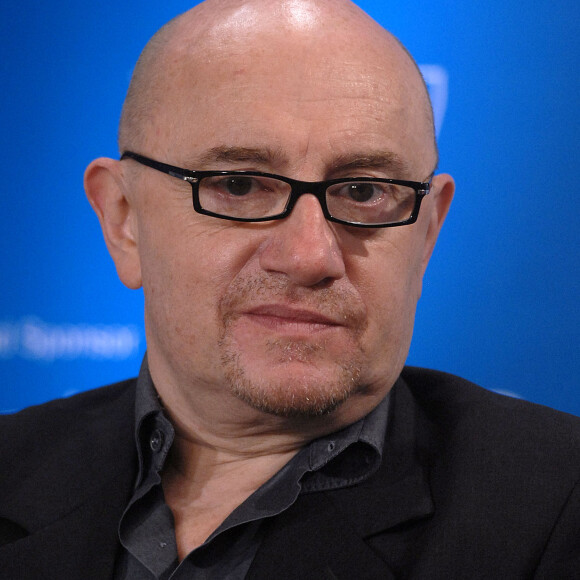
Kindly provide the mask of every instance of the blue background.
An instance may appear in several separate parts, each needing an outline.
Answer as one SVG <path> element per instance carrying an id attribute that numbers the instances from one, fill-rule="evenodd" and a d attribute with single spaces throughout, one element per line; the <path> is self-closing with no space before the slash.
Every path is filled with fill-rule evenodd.
<path id="1" fill-rule="evenodd" d="M 409 363 L 451 371 L 486 386 L 580 415 L 579 373 L 579 219 L 577 178 L 580 173 L 579 137 L 580 5 L 576 0 L 490 0 L 484 2 L 360 0 L 359 5 L 402 39 L 420 64 L 440 66 L 448 75 L 447 101 L 441 84 L 430 88 L 437 92 L 437 108 L 444 116 L 440 129 L 441 170 L 452 173 L 457 180 L 457 195 L 426 277 Z M 0 410 L 4 412 L 135 375 L 145 346 L 142 324 L 143 294 L 122 287 L 103 243 L 98 223 L 82 192 L 82 173 L 94 156 L 117 156 L 116 127 L 132 67 L 146 41 L 162 23 L 191 6 L 190 2 L 167 0 L 163 2 L 111 1 L 89 2 L 24 0 L 0 8 L 1 89 L 0 94 L 0 231 L 2 247 L 0 265 Z"/>

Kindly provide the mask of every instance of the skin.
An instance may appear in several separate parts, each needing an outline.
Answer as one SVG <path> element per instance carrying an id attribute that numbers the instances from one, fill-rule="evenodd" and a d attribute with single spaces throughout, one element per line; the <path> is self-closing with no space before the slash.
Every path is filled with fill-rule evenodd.
<path id="1" fill-rule="evenodd" d="M 133 162 L 101 158 L 90 164 L 85 177 L 86 193 L 101 222 L 105 239 L 122 281 L 130 288 L 143 287 L 149 364 L 153 380 L 178 434 L 164 478 L 165 495 L 176 517 L 176 531 L 181 558 L 206 538 L 228 513 L 289 460 L 306 442 L 356 421 L 373 409 L 392 387 L 407 356 L 423 275 L 453 195 L 454 183 L 449 175 L 437 175 L 414 226 L 364 230 L 327 223 L 314 196 L 302 196 L 288 219 L 257 224 L 239 224 L 194 213 L 189 185 Z M 389 177 L 425 181 L 437 164 L 428 98 L 416 67 L 399 42 L 353 5 L 341 0 L 207 1 L 170 24 L 152 43 L 125 108 L 120 134 L 121 146 L 173 165 L 195 169 L 259 170 L 311 181 L 349 176 Z"/>

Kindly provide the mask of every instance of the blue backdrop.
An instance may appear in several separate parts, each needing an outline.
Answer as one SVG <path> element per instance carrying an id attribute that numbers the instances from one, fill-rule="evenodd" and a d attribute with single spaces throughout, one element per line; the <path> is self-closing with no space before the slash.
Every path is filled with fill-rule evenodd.
<path id="1" fill-rule="evenodd" d="M 575 0 L 489 0 L 485 2 L 360 0 L 358 4 L 402 39 L 422 66 L 435 103 L 441 150 L 441 169 L 455 175 L 457 196 L 427 274 L 409 362 L 457 373 L 486 386 L 580 415 L 578 377 L 580 373 L 579 242 L 578 176 L 580 172 L 579 135 L 580 4 Z M 92 157 L 116 155 L 116 125 L 132 68 L 146 40 L 163 23 L 192 4 L 177 0 L 146 3 L 134 0 L 89 2 L 23 0 L 0 7 L 1 126 L 0 267 L 0 411 L 7 411 L 135 375 L 144 349 L 142 293 L 126 290 L 117 279 L 98 226 L 82 191 L 82 173 Z"/>

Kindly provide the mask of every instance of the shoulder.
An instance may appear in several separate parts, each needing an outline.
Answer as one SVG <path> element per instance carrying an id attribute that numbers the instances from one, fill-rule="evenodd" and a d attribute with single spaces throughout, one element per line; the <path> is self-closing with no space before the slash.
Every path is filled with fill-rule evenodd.
<path id="1" fill-rule="evenodd" d="M 424 369 L 406 368 L 394 392 L 394 419 L 399 407 L 413 410 L 424 445 L 422 449 L 430 491 L 435 510 L 429 524 L 433 530 L 445 530 L 430 537 L 430 548 L 435 562 L 440 554 L 453 554 L 453 570 L 466 570 L 465 576 L 473 575 L 473 562 L 485 562 L 486 570 L 497 570 L 491 576 L 512 577 L 531 574 L 533 562 L 540 562 L 537 578 L 571 578 L 580 560 L 577 541 L 580 517 L 580 418 L 539 405 L 493 393 L 453 375 Z"/>
<path id="2" fill-rule="evenodd" d="M 131 437 L 134 418 L 135 378 L 78 394 L 68 398 L 59 399 L 27 408 L 15 414 L 0 416 L 0 457 L 6 466 L 6 461 L 10 463 L 14 473 L 28 464 L 46 464 L 49 458 L 67 457 L 72 458 L 93 449 L 106 446 L 121 438 Z"/>
<path id="3" fill-rule="evenodd" d="M 401 376 L 411 391 L 416 401 L 431 418 L 444 420 L 449 428 L 468 428 L 472 430 L 476 427 L 512 431 L 551 427 L 553 437 L 566 437 L 580 445 L 580 417 L 552 409 L 548 407 L 489 391 L 465 379 L 448 373 L 415 367 L 405 367 Z"/>
<path id="4" fill-rule="evenodd" d="M 134 478 L 136 466 L 136 450 L 133 441 L 134 422 L 135 380 L 124 382 L 25 409 L 18 413 L 0 417 L 0 460 L 4 469 L 0 478 L 0 544 L 17 540 L 25 535 L 29 535 L 22 547 L 21 557 L 31 558 L 27 546 L 39 546 L 43 541 L 48 546 L 63 548 L 83 539 L 77 534 L 83 519 L 92 519 L 95 530 L 105 530 L 103 522 L 111 521 L 114 530 Z M 113 535 L 103 539 L 96 531 L 93 535 L 106 543 Z M 43 559 L 48 550 L 36 554 Z"/>
<path id="5" fill-rule="evenodd" d="M 550 487 L 559 482 L 571 486 L 580 478 L 580 418 L 540 405 L 491 392 L 459 377 L 441 372 L 406 366 L 401 377 L 411 391 L 414 401 L 429 426 L 432 452 L 436 457 L 446 458 L 447 466 L 453 464 L 458 476 L 463 468 L 485 480 L 492 478 L 497 482 L 520 477 L 529 479 L 523 486 L 535 482 Z"/>
<path id="6" fill-rule="evenodd" d="M 129 379 L 121 382 L 82 392 L 67 398 L 54 399 L 45 403 L 28 407 L 16 413 L 5 415 L 0 415 L 0 433 L 17 426 L 21 429 L 29 425 L 40 426 L 44 424 L 57 424 L 70 421 L 74 424 L 84 419 L 90 421 L 96 419 L 100 420 L 106 415 L 119 406 L 131 405 L 134 401 L 134 394 L 136 379 Z"/>

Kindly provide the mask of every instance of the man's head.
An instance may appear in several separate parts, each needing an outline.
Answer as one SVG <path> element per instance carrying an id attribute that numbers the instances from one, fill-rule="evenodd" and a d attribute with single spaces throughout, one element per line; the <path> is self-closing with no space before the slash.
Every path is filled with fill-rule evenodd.
<path id="1" fill-rule="evenodd" d="M 363 229 L 327 222 L 314 195 L 302 195 L 288 218 L 258 223 L 233 222 L 195 213 L 188 184 L 130 160 L 98 159 L 86 172 L 86 190 L 99 217 L 121 280 L 132 289 L 143 285 L 149 364 L 161 397 L 184 406 L 217 405 L 241 418 L 245 412 L 278 416 L 330 416 L 335 425 L 346 424 L 365 414 L 386 394 L 401 370 L 407 354 L 424 271 L 454 191 L 450 176 L 436 175 L 415 224 L 397 227 Z M 352 177 L 378 177 L 427 182 L 438 164 L 429 99 L 417 68 L 399 42 L 350 2 L 339 0 L 208 0 L 165 26 L 148 45 L 136 69 L 123 112 L 119 138 L 122 151 L 130 150 L 165 163 L 194 170 L 254 170 L 307 181 Z"/>

